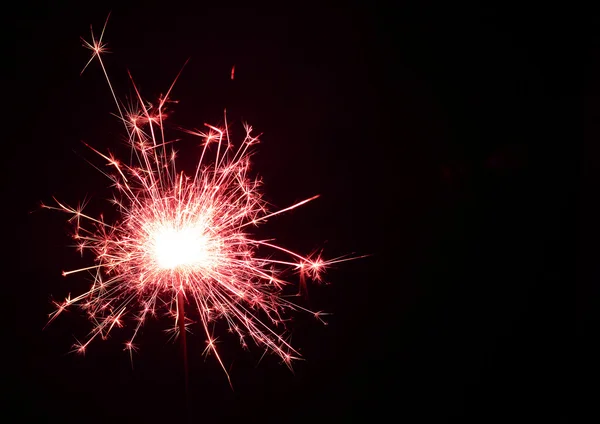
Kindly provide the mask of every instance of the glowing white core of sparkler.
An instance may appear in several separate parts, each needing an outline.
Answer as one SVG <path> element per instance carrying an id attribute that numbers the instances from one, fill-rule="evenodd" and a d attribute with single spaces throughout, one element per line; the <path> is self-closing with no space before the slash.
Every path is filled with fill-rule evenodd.
<path id="1" fill-rule="evenodd" d="M 150 237 L 153 256 L 159 268 L 172 270 L 181 267 L 188 267 L 201 268 L 208 267 L 211 260 L 210 241 L 201 225 L 189 226 L 180 229 L 170 225 L 162 225 L 155 229 Z"/>

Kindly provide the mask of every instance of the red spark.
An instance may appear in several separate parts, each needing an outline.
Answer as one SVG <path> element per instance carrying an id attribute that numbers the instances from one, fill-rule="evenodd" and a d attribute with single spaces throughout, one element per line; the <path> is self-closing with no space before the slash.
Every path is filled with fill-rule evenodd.
<path id="1" fill-rule="evenodd" d="M 185 302 L 193 307 L 207 338 L 206 354 L 213 353 L 227 374 L 218 352 L 212 324 L 217 318 L 226 322 L 229 332 L 237 335 L 244 349 L 248 339 L 266 350 L 276 354 L 287 364 L 301 356 L 286 340 L 284 332 L 276 329 L 288 311 L 303 310 L 322 320 L 323 312 L 312 312 L 285 299 L 281 294 L 284 287 L 292 283 L 285 278 L 288 269 L 300 270 L 301 277 L 319 281 L 323 272 L 329 265 L 351 259 L 339 258 L 327 261 L 319 255 L 311 259 L 268 241 L 252 238 L 250 227 L 316 199 L 315 196 L 274 212 L 270 212 L 260 190 L 260 179 L 250 177 L 250 147 L 259 141 L 248 125 L 244 139 L 235 150 L 230 138 L 226 115 L 222 128 L 206 124 L 207 131 L 184 131 L 203 140 L 200 158 L 193 177 L 176 170 L 175 150 L 167 149 L 171 142 L 165 138 L 164 107 L 168 101 L 173 84 L 154 108 L 143 100 L 133 83 L 138 102 L 123 114 L 101 58 L 106 49 L 103 30 L 99 38 L 83 44 L 93 52 L 90 61 L 97 58 L 105 75 L 127 133 L 133 160 L 128 166 L 110 153 L 104 154 L 88 146 L 104 159 L 115 174 L 105 173 L 116 189 L 111 202 L 120 213 L 120 218 L 112 224 L 83 213 L 84 203 L 75 208 L 56 200 L 56 206 L 41 206 L 72 214 L 78 251 L 91 251 L 96 259 L 94 265 L 63 272 L 64 276 L 87 271 L 94 279 L 89 290 L 75 297 L 67 297 L 50 316 L 50 323 L 70 304 L 79 304 L 95 324 L 86 342 L 74 344 L 74 350 L 83 354 L 91 341 L 97 337 L 106 338 L 113 328 L 124 326 L 126 318 L 133 322 L 133 333 L 124 346 L 131 354 L 139 348 L 134 342 L 145 320 L 163 307 L 174 319 L 173 334 L 178 333 L 177 297 L 182 294 Z M 214 164 L 204 164 L 204 157 L 214 154 Z M 230 74 L 234 79 L 234 66 Z"/>

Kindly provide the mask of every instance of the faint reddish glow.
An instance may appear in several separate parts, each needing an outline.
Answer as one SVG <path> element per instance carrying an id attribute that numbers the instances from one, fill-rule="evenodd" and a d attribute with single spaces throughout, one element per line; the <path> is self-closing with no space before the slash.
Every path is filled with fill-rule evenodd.
<path id="1" fill-rule="evenodd" d="M 50 323 L 70 305 L 78 304 L 87 314 L 94 327 L 86 340 L 75 345 L 74 350 L 83 354 L 92 340 L 98 337 L 105 339 L 113 329 L 123 327 L 127 320 L 134 324 L 124 348 L 131 353 L 139 348 L 135 340 L 147 318 L 162 310 L 173 319 L 172 333 L 178 333 L 177 297 L 182 293 L 187 304 L 194 308 L 207 339 L 206 353 L 214 353 L 223 370 L 227 371 L 218 352 L 214 324 L 218 319 L 225 324 L 229 333 L 235 334 L 244 348 L 249 340 L 266 351 L 276 354 L 288 365 L 301 355 L 289 344 L 284 325 L 286 312 L 301 310 L 308 312 L 321 321 L 324 313 L 309 311 L 282 296 L 282 289 L 291 284 L 290 277 L 296 272 L 302 284 L 308 279 L 320 281 L 324 271 L 329 265 L 357 258 L 342 257 L 326 261 L 319 255 L 302 256 L 271 241 L 252 237 L 252 228 L 274 216 L 289 211 L 319 197 L 315 196 L 271 213 L 262 196 L 260 179 L 250 177 L 251 147 L 259 142 L 249 126 L 245 125 L 245 137 L 236 149 L 230 138 L 226 115 L 223 127 L 205 124 L 206 131 L 192 130 L 184 132 L 202 141 L 198 164 L 192 176 L 177 169 L 172 141 L 165 136 L 165 108 L 177 77 L 166 94 L 153 107 L 143 100 L 133 83 L 138 103 L 125 110 L 118 102 L 101 58 L 107 47 L 102 41 L 104 28 L 100 37 L 84 44 L 99 61 L 125 127 L 133 161 L 128 164 L 88 146 L 105 160 L 109 170 L 105 172 L 114 187 L 112 202 L 121 216 L 116 222 L 108 223 L 102 218 L 83 213 L 83 206 L 71 207 L 57 200 L 55 206 L 42 206 L 71 214 L 78 251 L 90 251 L 95 259 L 93 264 L 82 268 L 63 272 L 65 276 L 77 273 L 90 274 L 91 286 L 83 293 L 55 303 L 56 309 L 50 316 Z M 214 156 L 212 163 L 205 163 L 205 157 Z"/>
<path id="2" fill-rule="evenodd" d="M 235 65 L 234 65 L 231 70 L 231 80 L 234 80 L 235 69 Z"/>

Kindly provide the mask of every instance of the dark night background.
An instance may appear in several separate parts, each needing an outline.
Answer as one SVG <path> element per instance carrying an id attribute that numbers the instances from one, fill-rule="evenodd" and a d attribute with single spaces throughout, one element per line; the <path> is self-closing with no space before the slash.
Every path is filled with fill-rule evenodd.
<path id="1" fill-rule="evenodd" d="M 61 272 L 90 262 L 71 249 L 65 215 L 48 211 L 29 213 L 54 196 L 71 204 L 90 196 L 90 212 L 109 210 L 107 180 L 83 160 L 103 164 L 79 142 L 119 152 L 122 129 L 111 115 L 115 107 L 97 62 L 78 76 L 89 56 L 78 37 L 89 37 L 89 24 L 99 31 L 109 10 L 113 10 L 105 38 L 112 52 L 104 60 L 119 96 L 130 94 L 126 73 L 129 68 L 145 97 L 152 100 L 165 91 L 187 58 L 191 58 L 171 96 L 178 101 L 170 122 L 187 127 L 220 122 L 225 106 L 234 125 L 246 120 L 263 136 L 254 159 L 254 170 L 264 178 L 266 198 L 281 207 L 318 193 L 322 198 L 259 229 L 301 253 L 322 247 L 326 255 L 373 254 L 370 258 L 347 263 L 328 273 L 329 286 L 310 286 L 307 306 L 332 312 L 327 327 L 300 313 L 294 316 L 292 341 L 307 360 L 296 363 L 294 374 L 272 356 L 255 366 L 261 351 L 243 352 L 234 339 L 223 338 L 221 350 L 232 369 L 233 392 L 214 358 L 203 359 L 204 338 L 197 328 L 189 338 L 191 422 L 394 422 L 504 421 L 514 417 L 567 419 L 560 383 L 564 372 L 564 307 L 553 302 L 567 265 L 562 249 L 567 245 L 564 220 L 572 181 L 562 177 L 573 158 L 558 128 L 557 101 L 563 94 L 557 86 L 569 48 L 561 32 L 561 18 L 543 9 L 526 10 L 509 6 L 441 6 L 431 2 L 399 3 L 394 9 L 296 6 L 231 8 L 200 2 L 133 3 L 115 6 L 97 1 L 54 5 L 22 5 L 11 16 L 9 76 L 3 95 L 7 108 L 3 146 L 3 212 L 9 217 L 4 296 L 12 332 L 3 339 L 5 400 L 16 422 L 182 422 L 183 380 L 179 350 L 162 331 L 170 322 L 150 322 L 144 329 L 133 371 L 122 344 L 128 332 L 115 332 L 108 341 L 93 343 L 85 357 L 67 354 L 75 336 L 84 337 L 90 325 L 74 308 L 42 332 L 53 298 L 79 292 L 83 280 L 61 277 Z M 194 166 L 194 141 L 180 141 L 180 168 Z M 229 79 L 231 66 L 236 65 L 235 81 Z"/>

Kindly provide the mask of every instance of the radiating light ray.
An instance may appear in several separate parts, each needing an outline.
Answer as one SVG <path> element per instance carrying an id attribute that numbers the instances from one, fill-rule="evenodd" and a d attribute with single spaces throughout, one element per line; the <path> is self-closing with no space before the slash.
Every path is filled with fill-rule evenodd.
<path id="1" fill-rule="evenodd" d="M 245 137 L 236 150 L 230 138 L 226 114 L 223 127 L 204 124 L 205 130 L 183 130 L 189 135 L 201 138 L 203 142 L 199 161 L 192 178 L 176 169 L 176 153 L 165 136 L 165 108 L 179 73 L 156 107 L 144 101 L 130 74 L 136 100 L 127 107 L 120 105 L 101 57 L 107 50 L 103 39 L 108 17 L 100 36 L 83 43 L 93 54 L 84 69 L 96 58 L 101 66 L 131 146 L 131 161 L 127 165 L 110 153 L 105 154 L 86 144 L 93 151 L 101 157 L 112 172 L 101 171 L 112 183 L 113 193 L 111 201 L 120 216 L 113 224 L 82 212 L 87 201 L 74 208 L 54 198 L 56 205 L 42 207 L 68 213 L 75 228 L 73 237 L 80 252 L 90 251 L 95 259 L 93 265 L 63 272 L 64 276 L 85 272 L 92 276 L 92 286 L 84 293 L 54 303 L 56 310 L 50 314 L 48 323 L 52 322 L 69 306 L 77 304 L 85 311 L 93 326 L 86 340 L 75 344 L 73 350 L 83 354 L 91 342 L 99 336 L 104 339 L 116 328 L 122 328 L 127 320 L 133 322 L 133 329 L 124 347 L 133 362 L 133 352 L 139 349 L 136 339 L 145 321 L 161 310 L 174 319 L 172 334 L 179 334 L 178 309 L 185 303 L 193 307 L 207 340 L 205 354 L 213 354 L 229 378 L 228 372 L 218 352 L 213 322 L 224 321 L 230 334 L 236 334 L 243 348 L 249 339 L 267 352 L 276 353 L 289 367 L 292 360 L 300 358 L 300 353 L 290 345 L 285 329 L 286 316 L 291 311 L 305 311 L 323 322 L 324 312 L 313 312 L 286 299 L 282 290 L 293 283 L 286 276 L 289 270 L 298 272 L 301 286 L 308 279 L 319 282 L 327 266 L 357 258 L 347 257 L 323 260 L 320 253 L 304 256 L 276 244 L 273 240 L 253 239 L 250 228 L 316 199 L 317 195 L 271 213 L 262 195 L 260 179 L 250 177 L 251 147 L 260 141 L 245 124 Z M 210 152 L 214 154 L 213 163 L 204 163 Z M 267 257 L 263 254 L 266 249 L 271 250 Z M 191 324 L 182 321 L 184 329 Z"/>

